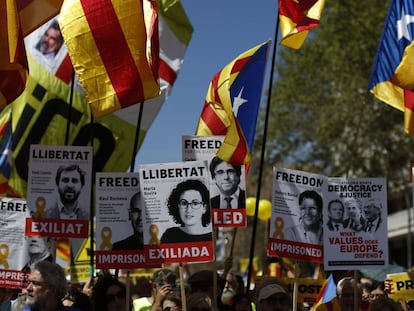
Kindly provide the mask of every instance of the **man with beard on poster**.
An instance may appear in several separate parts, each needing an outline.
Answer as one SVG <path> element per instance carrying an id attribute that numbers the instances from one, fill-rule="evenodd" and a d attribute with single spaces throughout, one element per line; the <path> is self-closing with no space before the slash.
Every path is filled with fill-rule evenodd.
<path id="1" fill-rule="evenodd" d="M 54 204 L 46 209 L 46 217 L 48 218 L 76 220 L 87 220 L 89 217 L 89 208 L 86 206 L 82 206 L 81 202 L 79 202 L 79 196 L 85 183 L 85 172 L 77 165 L 73 164 L 68 166 L 60 166 L 57 171 L 55 180 L 59 196 Z"/>

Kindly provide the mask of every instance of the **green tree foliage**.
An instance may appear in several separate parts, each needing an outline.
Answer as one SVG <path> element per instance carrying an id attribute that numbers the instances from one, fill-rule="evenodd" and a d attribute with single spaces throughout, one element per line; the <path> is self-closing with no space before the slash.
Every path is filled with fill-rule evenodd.
<path id="1" fill-rule="evenodd" d="M 332 176 L 361 177 L 387 177 L 391 190 L 408 183 L 410 163 L 413 159 L 413 139 L 403 131 L 403 113 L 377 100 L 367 87 L 388 8 L 389 1 L 379 0 L 338 0 L 327 1 L 321 20 L 321 25 L 310 32 L 307 39 L 301 49 L 296 51 L 281 46 L 277 46 L 275 81 L 272 87 L 272 93 L 266 147 L 266 161 L 269 166 L 279 165 Z M 263 133 L 264 113 L 262 112 L 257 133 Z M 261 146 L 255 146 L 256 157 Z M 263 138 L 259 137 L 256 141 L 261 144 Z"/>

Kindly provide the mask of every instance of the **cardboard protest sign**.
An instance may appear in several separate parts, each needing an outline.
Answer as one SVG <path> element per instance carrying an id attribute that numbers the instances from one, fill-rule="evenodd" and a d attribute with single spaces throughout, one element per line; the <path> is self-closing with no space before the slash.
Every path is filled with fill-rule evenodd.
<path id="1" fill-rule="evenodd" d="M 387 197 L 386 182 L 384 178 L 329 178 L 325 188 L 324 211 L 324 247 L 330 251 L 324 253 L 324 270 L 353 270 L 383 267 L 388 265 L 387 211 Z"/>
<path id="2" fill-rule="evenodd" d="M 295 170 L 280 168 L 274 168 L 273 180 L 272 213 L 270 224 L 268 252 L 269 256 L 292 258 L 300 260 L 306 260 L 320 263 L 323 259 L 322 254 L 323 228 L 322 219 L 323 197 L 323 186 L 326 182 L 326 178 L 321 175 L 313 174 Z"/>
<path id="3" fill-rule="evenodd" d="M 141 165 L 139 172 L 140 176 L 140 188 L 145 202 L 144 219 L 144 238 L 145 258 L 148 263 L 213 261 L 214 257 L 212 233 L 211 214 L 208 189 L 209 181 L 207 165 L 205 161 L 184 162 Z"/>
<path id="4" fill-rule="evenodd" d="M 388 274 L 386 278 L 389 283 L 390 287 L 390 291 L 388 295 L 390 298 L 396 301 L 403 300 L 408 301 L 413 300 L 414 294 L 414 272 L 405 272 L 403 273 L 398 273 Z"/>
<path id="5" fill-rule="evenodd" d="M 88 230 L 91 196 L 92 163 L 93 151 L 91 147 L 71 146 L 31 145 L 29 162 L 27 202 L 32 218 L 28 218 L 26 222 L 26 235 L 33 236 L 69 237 L 84 238 L 88 237 Z"/>
<path id="6" fill-rule="evenodd" d="M 24 224 L 26 218 L 30 216 L 28 207 L 25 200 L 13 198 L 0 198 L 0 234 L 1 238 L 0 247 L 0 287 L 19 288 L 25 288 L 27 285 L 26 281 L 29 270 L 31 264 L 43 260 L 53 261 L 55 254 L 55 239 L 47 237 L 33 237 L 25 236 L 25 227 L 21 225 Z"/>
<path id="7" fill-rule="evenodd" d="M 96 239 L 97 243 L 96 258 L 96 264 L 97 268 L 106 269 L 126 269 L 143 268 L 147 267 L 145 260 L 143 236 L 143 222 L 144 204 L 139 185 L 139 173 L 96 173 L 96 224 L 97 230 Z"/>
<path id="8" fill-rule="evenodd" d="M 230 164 L 216 157 L 216 153 L 224 140 L 224 136 L 182 136 L 183 156 L 184 161 L 207 160 L 210 176 L 210 200 L 213 217 L 213 227 L 247 227 L 246 210 L 246 188 L 245 165 L 239 166 Z"/>
<path id="9" fill-rule="evenodd" d="M 256 286 L 260 286 L 261 283 L 270 280 L 274 279 L 276 280 L 281 279 L 287 287 L 292 296 L 294 293 L 294 286 L 296 281 L 298 290 L 297 293 L 297 297 L 296 301 L 299 303 L 308 303 L 312 304 L 316 303 L 319 296 L 321 295 L 323 288 L 327 282 L 327 279 L 297 278 L 299 279 L 290 278 L 286 277 L 278 278 L 266 276 L 261 276 L 256 278 Z"/>

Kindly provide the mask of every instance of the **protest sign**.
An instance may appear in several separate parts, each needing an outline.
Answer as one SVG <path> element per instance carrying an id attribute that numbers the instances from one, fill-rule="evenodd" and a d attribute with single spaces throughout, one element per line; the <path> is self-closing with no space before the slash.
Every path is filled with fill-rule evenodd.
<path id="1" fill-rule="evenodd" d="M 405 272 L 403 273 L 398 273 L 388 274 L 386 278 L 387 282 L 389 283 L 390 289 L 388 296 L 392 299 L 396 301 L 404 300 L 407 301 L 413 300 L 414 294 L 414 272 Z"/>
<path id="2" fill-rule="evenodd" d="M 144 238 L 145 258 L 148 263 L 213 261 L 214 257 L 212 233 L 211 214 L 208 189 L 209 181 L 207 165 L 205 161 L 190 161 L 185 162 L 153 164 L 141 165 L 139 172 L 140 176 L 140 188 L 145 202 L 144 219 Z"/>
<path id="3" fill-rule="evenodd" d="M 96 239 L 97 243 L 96 258 L 96 264 L 97 268 L 107 269 L 111 268 L 120 269 L 127 269 L 142 268 L 146 267 L 144 252 L 143 233 L 143 227 L 142 225 L 144 204 L 139 185 L 139 173 L 96 173 L 96 222 L 97 232 Z"/>
<path id="4" fill-rule="evenodd" d="M 224 136 L 182 136 L 183 156 L 183 161 L 205 160 L 208 164 L 210 176 L 210 200 L 212 211 L 214 227 L 247 227 L 246 210 L 246 187 L 245 166 L 236 166 L 228 163 L 216 157 L 216 153 L 224 140 Z"/>
<path id="5" fill-rule="evenodd" d="M 42 260 L 53 261 L 55 256 L 55 239 L 48 237 L 33 237 L 25 236 L 25 227 L 22 225 L 29 216 L 29 210 L 25 200 L 13 198 L 0 198 L 0 233 L 1 237 L 0 248 L 0 287 L 23 288 L 27 286 L 26 280 L 30 265 Z"/>
<path id="6" fill-rule="evenodd" d="M 289 169 L 279 168 L 274 168 L 273 181 L 272 212 L 269 235 L 269 246 L 268 250 L 269 256 L 292 258 L 320 263 L 323 259 L 322 248 L 323 232 L 322 217 L 323 197 L 322 190 L 326 180 L 324 176 Z"/>
<path id="7" fill-rule="evenodd" d="M 324 270 L 353 270 L 384 267 L 388 265 L 387 213 L 387 199 L 386 182 L 384 178 L 329 178 L 324 191 L 325 195 L 324 204 L 324 247 L 330 251 L 324 253 Z"/>
<path id="8" fill-rule="evenodd" d="M 93 153 L 91 147 L 71 146 L 31 145 L 30 150 L 28 180 L 28 193 L 27 202 L 32 218 L 28 218 L 26 222 L 26 235 L 33 236 L 69 237 L 84 238 L 88 237 L 88 223 L 90 211 L 91 194 L 92 160 Z"/>

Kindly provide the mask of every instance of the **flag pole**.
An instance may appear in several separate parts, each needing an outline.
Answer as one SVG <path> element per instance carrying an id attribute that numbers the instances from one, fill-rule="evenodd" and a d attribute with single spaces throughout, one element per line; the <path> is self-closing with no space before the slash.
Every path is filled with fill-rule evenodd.
<path id="1" fill-rule="evenodd" d="M 275 34 L 273 46 L 273 50 L 271 68 L 269 83 L 267 100 L 266 109 L 265 120 L 264 124 L 262 145 L 260 159 L 260 164 L 258 182 L 256 198 L 255 211 L 254 215 L 253 230 L 251 240 L 247 280 L 246 291 L 247 295 L 249 293 L 253 267 L 253 262 L 255 241 L 257 228 L 258 216 L 259 203 L 260 199 L 261 187 L 263 171 L 266 142 L 269 116 L 272 89 L 274 70 L 277 47 L 277 39 L 279 31 L 279 12 L 277 13 Z"/>
<path id="2" fill-rule="evenodd" d="M 132 153 L 132 158 L 130 168 L 130 172 L 134 172 L 135 166 L 135 160 L 139 138 L 141 125 L 142 121 L 143 112 L 144 104 L 144 100 L 141 104 L 140 102 L 138 117 L 137 122 L 135 135 L 133 148 Z"/>

